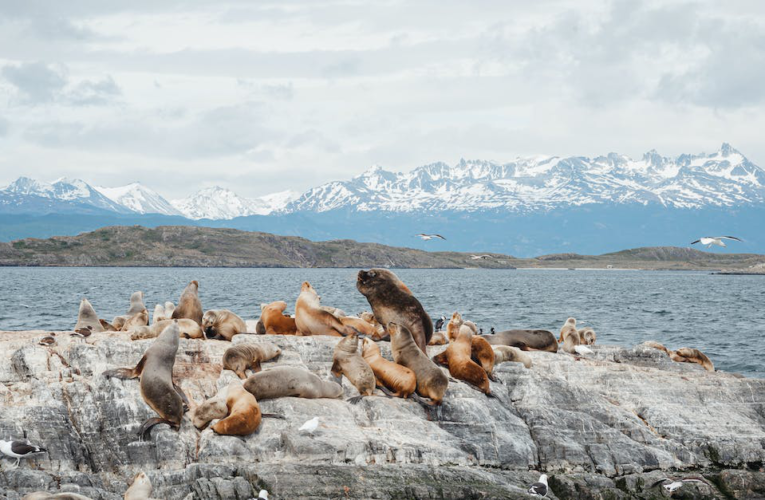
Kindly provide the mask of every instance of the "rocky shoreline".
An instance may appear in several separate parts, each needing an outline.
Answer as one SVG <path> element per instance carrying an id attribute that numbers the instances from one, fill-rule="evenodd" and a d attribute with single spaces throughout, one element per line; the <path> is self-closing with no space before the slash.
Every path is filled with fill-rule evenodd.
<path id="1" fill-rule="evenodd" d="M 209 428 L 199 433 L 186 417 L 179 433 L 162 424 L 152 431 L 150 441 L 140 442 L 135 431 L 153 412 L 142 400 L 136 380 L 105 379 L 102 371 L 135 364 L 152 340 L 130 341 L 128 333 L 96 333 L 85 340 L 57 331 L 55 347 L 40 347 L 36 342 L 49 331 L 0 332 L 0 438 L 27 439 L 50 450 L 15 467 L 9 458 L 2 459 L 0 496 L 13 500 L 35 490 L 75 492 L 94 499 L 119 499 L 138 470 L 146 471 L 154 486 L 152 497 L 164 499 L 250 499 L 265 487 L 273 499 L 298 498 L 529 498 L 525 490 L 543 471 L 550 476 L 551 498 L 667 498 L 653 483 L 663 477 L 703 476 L 714 486 L 686 483 L 672 498 L 765 498 L 765 381 L 722 372 L 706 372 L 699 365 L 672 362 L 664 353 L 645 347 L 593 346 L 595 353 L 582 359 L 563 353 L 530 352 L 534 364 L 529 370 L 517 363 L 503 363 L 495 369 L 500 382 L 491 384 L 497 399 L 490 399 L 461 382 L 450 382 L 440 421 L 435 421 L 414 401 L 373 396 L 354 406 L 342 400 L 286 398 L 261 402 L 262 412 L 283 415 L 287 420 L 266 418 L 257 432 L 245 438 L 215 435 Z M 220 360 L 230 342 L 181 340 L 174 372 L 185 392 L 197 405 L 236 378 L 233 372 L 221 370 Z M 232 342 L 273 342 L 284 350 L 276 364 L 302 366 L 328 379 L 336 338 L 237 335 Z M 313 438 L 295 432 L 302 423 L 318 415 L 323 424 Z M 357 391 L 344 380 L 345 397 L 355 396 Z M 430 356 L 444 347 L 429 347 Z M 386 343 L 381 343 L 384 355 L 390 356 Z"/>

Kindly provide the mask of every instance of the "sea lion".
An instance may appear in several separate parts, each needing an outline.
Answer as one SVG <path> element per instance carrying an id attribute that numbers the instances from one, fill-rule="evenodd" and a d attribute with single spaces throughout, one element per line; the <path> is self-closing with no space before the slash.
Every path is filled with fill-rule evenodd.
<path id="1" fill-rule="evenodd" d="M 181 337 L 188 339 L 200 339 L 204 340 L 204 336 L 201 328 L 195 321 L 188 319 L 183 319 L 175 320 L 167 319 L 154 324 L 150 326 L 138 326 L 131 330 L 131 340 L 138 340 L 154 338 L 158 337 L 164 329 L 175 322 L 178 325 Z"/>
<path id="2" fill-rule="evenodd" d="M 145 308 L 131 317 L 125 322 L 125 323 L 122 327 L 122 331 L 130 331 L 135 329 L 139 327 L 144 327 L 148 325 L 149 321 L 149 316 L 148 312 Z"/>
<path id="3" fill-rule="evenodd" d="M 168 325 L 145 352 L 142 358 L 134 368 L 123 368 L 105 371 L 103 375 L 108 378 L 132 379 L 139 378 L 141 394 L 144 400 L 160 417 L 151 418 L 142 424 L 138 434 L 143 437 L 147 436 L 153 426 L 164 422 L 179 431 L 184 411 L 184 404 L 187 400 L 180 388 L 173 382 L 172 373 L 179 344 L 180 330 L 176 322 Z"/>
<path id="4" fill-rule="evenodd" d="M 450 374 L 457 379 L 462 380 L 482 391 L 487 395 L 491 395 L 490 383 L 486 371 L 471 359 L 473 333 L 471 328 L 463 326 L 460 330 L 457 336 L 449 345 L 445 351 L 448 351 L 447 360 Z"/>
<path id="5" fill-rule="evenodd" d="M 112 321 L 111 323 L 114 328 L 118 331 L 122 331 L 122 329 L 129 318 L 125 316 L 115 316 Z"/>
<path id="6" fill-rule="evenodd" d="M 255 331 L 256 329 L 256 334 L 260 335 L 264 335 L 267 333 L 264 325 L 261 319 L 259 319 L 256 324 Z"/>
<path id="7" fill-rule="evenodd" d="M 297 335 L 297 328 L 295 319 L 283 314 L 287 306 L 286 302 L 282 301 L 276 301 L 269 304 L 261 304 L 261 316 L 260 321 L 264 329 L 263 334 L 282 335 Z M 256 327 L 256 333 L 259 333 Z"/>
<path id="8" fill-rule="evenodd" d="M 178 306 L 174 308 L 171 317 L 173 319 L 180 319 L 185 318 L 195 320 L 201 327 L 203 314 L 202 305 L 198 293 L 198 289 L 199 285 L 197 281 L 193 279 L 186 287 L 182 293 L 179 300 Z"/>
<path id="9" fill-rule="evenodd" d="M 152 324 L 155 324 L 160 321 L 171 319 L 169 316 L 166 316 L 166 311 L 165 307 L 161 304 L 156 304 L 152 317 Z"/>
<path id="10" fill-rule="evenodd" d="M 475 333 L 465 324 L 460 330 L 466 330 L 471 332 L 471 359 L 476 363 L 483 368 L 490 380 L 495 380 L 493 373 L 495 364 L 495 357 L 494 352 L 490 344 L 484 339 Z"/>
<path id="11" fill-rule="evenodd" d="M 357 332 L 353 328 L 344 325 L 335 316 L 321 308 L 318 294 L 312 286 L 306 280 L 301 287 L 301 292 L 297 300 L 295 308 L 295 320 L 298 333 L 304 336 L 318 335 L 341 336 L 351 335 Z"/>
<path id="12" fill-rule="evenodd" d="M 499 332 L 495 334 L 487 334 L 480 336 L 494 346 L 499 345 L 506 345 L 516 347 L 522 350 L 535 350 L 553 352 L 557 352 L 558 348 L 557 341 L 552 333 L 546 330 L 509 330 Z"/>
<path id="13" fill-rule="evenodd" d="M 365 359 L 358 352 L 358 335 L 355 334 L 347 336 L 339 341 L 335 347 L 333 357 L 333 364 L 331 368 L 332 375 L 336 377 L 339 384 L 344 374 L 359 392 L 359 396 L 351 398 L 348 401 L 354 404 L 358 403 L 364 396 L 372 396 L 376 383 L 375 375 L 372 369 Z"/>
<path id="14" fill-rule="evenodd" d="M 532 360 L 530 356 L 516 347 L 504 346 L 495 346 L 493 348 L 495 355 L 495 365 L 504 362 L 518 362 L 523 364 L 526 369 L 531 368 L 532 364 Z"/>
<path id="15" fill-rule="evenodd" d="M 416 377 L 416 392 L 421 396 L 431 398 L 431 405 L 440 405 L 448 385 L 448 377 L 425 354 L 416 342 L 412 334 L 407 327 L 393 322 L 387 324 L 386 330 L 391 338 L 391 349 L 394 361 L 398 364 L 408 368 L 414 372 Z"/>
<path id="16" fill-rule="evenodd" d="M 578 354 L 576 348 L 576 347 L 580 345 L 580 340 L 579 333 L 575 327 L 564 330 L 563 329 L 561 334 L 563 339 L 563 343 L 561 349 L 565 352 L 572 354 Z"/>
<path id="17" fill-rule="evenodd" d="M 376 338 L 380 339 L 386 338 L 389 341 L 389 337 L 386 336 L 384 327 L 379 323 L 372 312 L 366 311 L 365 312 L 359 313 L 358 317 L 371 325 L 376 329 L 377 333 Z"/>
<path id="18" fill-rule="evenodd" d="M 86 496 L 74 493 L 65 492 L 55 493 L 43 492 L 39 491 L 37 492 L 30 493 L 21 498 L 24 500 L 92 500 L 91 498 Z"/>
<path id="19" fill-rule="evenodd" d="M 242 380 L 247 378 L 246 369 L 252 369 L 255 373 L 261 370 L 261 363 L 278 357 L 281 353 L 281 349 L 272 343 L 260 343 L 258 344 L 239 344 L 228 348 L 223 355 L 222 362 L 223 369 L 233 370 Z"/>
<path id="20" fill-rule="evenodd" d="M 130 307 L 127 313 L 127 316 L 132 316 L 139 313 L 146 308 L 143 302 L 143 291 L 137 291 L 131 294 L 130 301 Z"/>
<path id="21" fill-rule="evenodd" d="M 391 271 L 383 269 L 371 269 L 367 271 L 359 271 L 357 279 L 357 288 L 361 294 L 365 296 L 370 305 L 377 320 L 380 324 L 387 325 L 392 322 L 407 329 L 422 352 L 426 355 L 426 347 L 433 333 L 433 325 L 430 317 L 425 311 L 422 305 L 413 295 L 406 285 Z"/>
<path id="22" fill-rule="evenodd" d="M 221 309 L 223 310 L 210 310 L 204 313 L 202 321 L 202 326 L 206 336 L 213 339 L 230 341 L 234 335 L 247 332 L 246 324 L 242 318 L 229 310 Z"/>
<path id="23" fill-rule="evenodd" d="M 662 351 L 665 353 L 669 356 L 671 356 L 671 352 L 663 345 L 657 342 L 653 341 L 647 341 L 642 344 L 648 347 Z"/>
<path id="24" fill-rule="evenodd" d="M 373 339 L 374 340 L 379 340 L 380 334 L 376 328 L 368 322 L 356 317 L 348 316 L 343 317 L 339 318 L 344 325 L 352 327 L 360 333 Z"/>
<path id="25" fill-rule="evenodd" d="M 246 436 L 254 432 L 260 425 L 262 418 L 261 410 L 254 395 L 243 388 L 240 382 L 234 381 L 229 384 L 226 396 L 227 416 L 212 426 L 213 431 L 222 435 L 227 435 Z"/>
<path id="26" fill-rule="evenodd" d="M 417 380 L 414 372 L 408 368 L 385 359 L 381 354 L 380 348 L 371 338 L 364 338 L 362 344 L 362 356 L 373 370 L 376 380 L 377 387 L 387 394 L 394 397 L 408 398 L 415 391 Z"/>
<path id="27" fill-rule="evenodd" d="M 99 319 L 99 321 L 105 331 L 118 331 L 114 326 L 105 320 L 101 319 Z"/>
<path id="28" fill-rule="evenodd" d="M 439 331 L 434 333 L 428 345 L 432 346 L 439 345 L 443 345 L 449 342 L 444 332 Z"/>
<path id="29" fill-rule="evenodd" d="M 576 319 L 572 317 L 569 317 L 564 324 L 560 331 L 560 336 L 557 342 L 564 342 L 565 336 L 571 333 L 578 333 L 576 327 Z"/>
<path id="30" fill-rule="evenodd" d="M 170 301 L 166 301 L 164 305 L 165 309 L 165 315 L 168 319 L 172 319 L 172 314 L 175 309 L 175 305 Z"/>
<path id="31" fill-rule="evenodd" d="M 278 366 L 250 375 L 244 383 L 244 388 L 254 395 L 258 401 L 291 396 L 313 399 L 318 398 L 340 398 L 343 393 L 342 387 L 335 382 L 323 380 L 306 369 L 288 366 Z"/>
<path id="32" fill-rule="evenodd" d="M 580 340 L 580 345 L 591 345 L 595 344 L 596 340 L 596 334 L 594 330 L 590 327 L 586 327 L 582 329 L 578 329 L 578 333 Z"/>
<path id="33" fill-rule="evenodd" d="M 457 337 L 462 326 L 464 322 L 461 316 L 458 312 L 454 312 L 451 319 L 447 325 L 447 335 L 449 342 L 453 342 Z"/>
<path id="34" fill-rule="evenodd" d="M 103 332 L 104 329 L 100 322 L 99 318 L 90 302 L 86 298 L 82 298 L 79 308 L 77 322 L 73 330 L 75 331 L 88 328 L 93 332 Z"/>
<path id="35" fill-rule="evenodd" d="M 686 362 L 700 364 L 706 371 L 715 371 L 714 366 L 710 359 L 703 353 L 696 348 L 682 347 L 670 353 L 670 358 L 676 362 Z"/>
<path id="36" fill-rule="evenodd" d="M 338 319 L 340 319 L 344 317 L 348 315 L 342 310 L 341 309 L 329 306 L 321 305 L 321 309 L 327 311 Z"/>
<path id="37" fill-rule="evenodd" d="M 475 323 L 471 321 L 468 320 L 463 322 L 464 326 L 465 326 L 471 329 L 471 330 L 474 335 L 478 335 L 479 333 L 479 329 Z"/>
<path id="38" fill-rule="evenodd" d="M 228 413 L 227 397 L 228 391 L 228 385 L 219 391 L 215 396 L 206 400 L 201 404 L 195 407 L 191 413 L 191 420 L 193 425 L 200 430 L 206 427 L 212 420 L 225 418 Z"/>
<path id="39" fill-rule="evenodd" d="M 131 485 L 124 494 L 124 500 L 149 500 L 153 489 L 151 481 L 145 472 L 141 471 L 135 476 Z"/>

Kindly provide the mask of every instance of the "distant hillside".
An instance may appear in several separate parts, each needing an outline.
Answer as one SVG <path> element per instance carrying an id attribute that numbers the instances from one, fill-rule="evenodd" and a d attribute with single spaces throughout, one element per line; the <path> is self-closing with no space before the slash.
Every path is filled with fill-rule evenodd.
<path id="1" fill-rule="evenodd" d="M 523 259 L 501 254 L 490 254 L 492 258 L 474 261 L 469 253 L 447 252 L 432 252 L 345 240 L 314 242 L 303 238 L 229 229 L 186 226 L 163 226 L 152 228 L 137 226 L 113 226 L 71 237 L 31 238 L 0 244 L 0 266 L 126 266 L 149 267 L 338 267 L 451 268 L 602 268 L 712 270 L 763 270 L 765 256 L 753 254 L 727 254 L 704 252 L 693 249 L 673 247 L 646 247 L 597 256 L 580 255 L 575 253 L 557 254 Z"/>

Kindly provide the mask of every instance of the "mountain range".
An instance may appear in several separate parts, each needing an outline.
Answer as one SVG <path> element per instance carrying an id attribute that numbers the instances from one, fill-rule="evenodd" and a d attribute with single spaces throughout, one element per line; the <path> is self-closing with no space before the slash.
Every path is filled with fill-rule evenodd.
<path id="1" fill-rule="evenodd" d="M 27 237 L 43 237 L 95 229 L 95 224 L 198 225 L 267 231 L 316 239 L 345 238 L 434 249 L 436 245 L 412 239 L 418 232 L 446 232 L 447 242 L 436 243 L 439 250 L 501 251 L 521 255 L 570 251 L 604 252 L 631 246 L 679 244 L 666 238 L 678 235 L 678 230 L 690 231 L 685 238 L 741 230 L 749 251 L 765 251 L 761 214 L 765 213 L 765 171 L 727 143 L 716 152 L 668 158 L 652 150 L 637 160 L 615 153 L 593 158 L 537 156 L 501 163 L 479 160 L 462 160 L 456 164 L 434 163 L 405 172 L 392 172 L 376 166 L 349 180 L 329 182 L 302 193 L 287 191 L 250 199 L 218 186 L 205 188 L 186 198 L 169 201 L 139 181 L 122 187 L 95 187 L 82 180 L 60 179 L 50 183 L 22 177 L 0 191 L 0 240 Z M 582 240 L 586 238 L 598 238 L 600 243 Z"/>

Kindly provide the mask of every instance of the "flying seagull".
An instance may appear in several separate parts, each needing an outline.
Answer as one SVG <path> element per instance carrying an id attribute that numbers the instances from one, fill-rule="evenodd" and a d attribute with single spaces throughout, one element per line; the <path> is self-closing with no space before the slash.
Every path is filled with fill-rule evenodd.
<path id="1" fill-rule="evenodd" d="M 492 258 L 492 256 L 487 254 L 483 254 L 485 255 L 471 255 L 471 260 L 484 260 Z"/>
<path id="2" fill-rule="evenodd" d="M 546 474 L 542 474 L 539 479 L 540 480 L 529 487 L 528 493 L 535 496 L 545 497 L 548 491 L 547 476 Z"/>
<path id="3" fill-rule="evenodd" d="M 32 445 L 28 442 L 18 441 L 10 441 L 0 440 L 0 452 L 5 455 L 16 459 L 16 466 L 18 466 L 21 458 L 25 458 L 31 455 L 48 451 L 46 449 L 41 447 Z"/>
<path id="4" fill-rule="evenodd" d="M 446 238 L 439 234 L 427 234 L 421 233 L 416 235 L 417 236 L 421 238 L 422 240 L 426 241 L 437 238 L 442 240 L 446 240 Z"/>
<path id="5" fill-rule="evenodd" d="M 742 242 L 743 240 L 733 236 L 720 236 L 716 237 L 703 237 L 691 243 L 692 244 L 700 243 L 708 248 L 712 245 L 716 245 L 722 247 L 726 247 L 725 243 L 721 240 L 726 239 Z"/>
<path id="6" fill-rule="evenodd" d="M 667 492 L 671 494 L 682 487 L 686 482 L 696 482 L 705 484 L 711 487 L 710 483 L 700 477 L 689 477 L 676 480 L 669 478 L 665 477 L 655 482 L 651 487 L 652 488 L 662 483 L 662 486 Z"/>
<path id="7" fill-rule="evenodd" d="M 299 432 L 308 432 L 311 436 L 315 432 L 318 427 L 319 423 L 319 417 L 315 417 L 307 421 L 299 428 Z"/>

